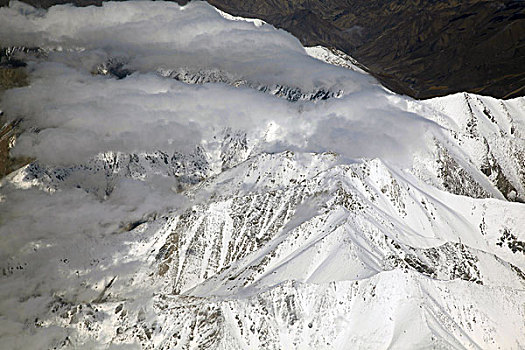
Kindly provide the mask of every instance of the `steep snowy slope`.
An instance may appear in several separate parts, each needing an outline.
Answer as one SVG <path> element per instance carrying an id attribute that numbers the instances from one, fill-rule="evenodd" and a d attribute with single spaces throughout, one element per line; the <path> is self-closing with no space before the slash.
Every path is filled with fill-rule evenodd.
<path id="1" fill-rule="evenodd" d="M 341 165 L 333 154 L 287 154 L 259 155 L 198 185 L 187 194 L 192 199 L 206 193 L 206 200 L 195 200 L 190 208 L 141 223 L 123 238 L 134 242 L 119 252 L 102 250 L 99 243 L 93 245 L 95 265 L 104 272 L 86 266 L 78 252 L 67 249 L 59 254 L 66 267 L 76 269 L 77 275 L 70 288 L 78 283 L 85 291 L 63 290 L 50 301 L 48 312 L 34 315 L 39 327 L 59 325 L 69 330 L 66 345 L 83 344 L 93 340 L 103 344 L 137 342 L 144 347 L 279 348 L 346 348 L 356 346 L 365 348 L 439 346 L 459 348 L 523 347 L 524 341 L 523 306 L 525 281 L 523 251 L 525 237 L 522 205 L 488 199 L 461 197 L 431 188 L 408 174 L 395 172 L 378 160 Z M 14 270 L 7 280 L 13 283 L 24 274 Z M 119 246 L 112 237 L 107 244 L 114 248 Z"/>
<path id="2" fill-rule="evenodd" d="M 39 54 L 18 50 L 30 74 L 30 86 L 5 91 L 0 102 L 7 118 L 24 128 L 11 153 L 33 157 L 35 161 L 1 180 L 0 198 L 0 340 L 7 348 L 269 349 L 396 349 L 419 348 L 466 349 L 519 349 L 525 347 L 525 203 L 525 99 L 501 100 L 464 93 L 420 102 L 394 94 L 380 86 L 349 56 L 321 47 L 303 49 L 297 40 L 261 21 L 230 17 L 201 2 L 181 7 L 172 3 L 131 2 L 92 8 L 54 7 L 45 13 L 17 3 L 0 11 L 0 39 L 11 47 L 40 47 Z"/>
<path id="3" fill-rule="evenodd" d="M 442 166 L 440 172 L 440 180 L 430 180 L 435 184 L 451 191 L 458 194 L 482 197 L 503 195 L 507 200 L 525 202 L 525 174 L 524 170 L 525 160 L 524 151 L 525 143 L 522 132 L 524 123 L 522 115 L 525 108 L 525 100 L 521 98 L 504 101 L 485 96 L 480 96 L 464 93 L 429 100 L 416 103 L 409 102 L 409 110 L 419 113 L 436 122 L 445 129 L 450 139 L 454 140 L 456 150 L 449 149 L 445 150 L 439 149 L 435 152 L 440 155 Z M 464 186 L 469 177 L 480 186 Z M 464 176 L 463 171 L 457 168 L 470 169 L 470 176 Z M 469 165 L 458 165 L 460 158 L 466 159 Z M 488 178 L 492 186 L 483 184 Z M 494 194 L 493 186 L 499 194 Z M 478 187 L 477 191 L 471 187 Z"/>

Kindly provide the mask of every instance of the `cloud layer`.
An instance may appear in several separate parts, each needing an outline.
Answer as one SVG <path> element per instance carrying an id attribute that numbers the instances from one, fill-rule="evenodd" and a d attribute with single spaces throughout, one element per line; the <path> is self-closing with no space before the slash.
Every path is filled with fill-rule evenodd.
<path id="1" fill-rule="evenodd" d="M 104 3 L 103 7 L 76 8 L 71 6 L 54 6 L 45 13 L 13 1 L 11 7 L 0 9 L 0 42 L 7 46 L 47 47 L 61 50 L 49 56 L 56 60 L 64 59 L 69 64 L 88 69 L 102 56 L 125 57 L 131 69 L 147 72 L 160 68 L 167 69 L 181 67 L 201 69 L 217 68 L 251 81 L 297 86 L 307 91 L 320 86 L 331 87 L 337 85 L 347 91 L 359 90 L 369 79 L 358 74 L 352 74 L 340 68 L 327 65 L 320 65 L 313 59 L 306 55 L 298 40 L 282 30 L 278 30 L 269 25 L 256 26 L 251 22 L 226 20 L 215 9 L 203 2 L 193 2 L 182 8 L 174 3 L 130 1 L 123 5 L 116 2 Z"/>
<path id="2" fill-rule="evenodd" d="M 227 20 L 205 2 L 193 2 L 183 8 L 174 3 L 129 1 L 104 3 L 102 7 L 77 8 L 70 6 L 56 6 L 45 12 L 13 1 L 9 8 L 0 8 L 0 42 L 5 46 L 40 47 L 45 54 L 26 57 L 31 85 L 6 91 L 0 98 L 0 106 L 9 120 L 21 120 L 22 132 L 12 154 L 30 156 L 51 169 L 83 164 L 102 152 L 145 153 L 160 150 L 170 155 L 174 153 L 189 154 L 198 146 L 207 147 L 225 127 L 246 134 L 258 151 L 338 152 L 345 159 L 376 157 L 401 166 L 410 166 L 412 149 L 421 148 L 426 132 L 434 132 L 435 127 L 425 119 L 403 111 L 403 97 L 394 97 L 378 85 L 370 76 L 326 64 L 308 56 L 297 39 L 268 25 L 257 26 L 249 22 Z M 38 314 L 39 308 L 17 314 L 19 296 L 42 295 L 42 306 L 57 292 L 82 298 L 83 293 L 97 294 L 90 286 L 106 280 L 111 262 L 103 267 L 90 267 L 92 257 L 104 257 L 111 261 L 112 250 L 126 249 L 126 241 L 139 238 L 121 234 L 123 226 L 172 209 L 179 209 L 195 203 L 173 192 L 178 183 L 173 177 L 151 176 L 144 179 L 117 178 L 112 192 L 104 199 L 73 182 L 64 182 L 56 192 L 51 193 L 35 188 L 22 190 L 5 181 L 0 189 L 0 267 L 9 269 L 19 263 L 32 262 L 0 289 L 0 323 L 15 338 L 29 315 Z M 320 90 L 344 92 L 342 98 L 317 102 L 290 102 L 245 86 L 237 87 L 222 83 L 190 85 L 159 75 L 158 70 L 175 70 L 181 68 L 195 72 L 210 70 L 223 72 L 234 80 L 249 81 L 253 86 L 278 84 L 308 92 Z M 93 74 L 100 65 L 112 59 L 119 59 L 132 74 L 122 79 Z M 82 251 L 65 269 L 58 259 L 61 251 Z M 87 172 L 83 181 L 92 187 L 105 181 Z M 75 269 L 86 272 L 83 278 L 73 279 L 66 273 Z M 4 315 L 9 315 L 9 326 Z"/>

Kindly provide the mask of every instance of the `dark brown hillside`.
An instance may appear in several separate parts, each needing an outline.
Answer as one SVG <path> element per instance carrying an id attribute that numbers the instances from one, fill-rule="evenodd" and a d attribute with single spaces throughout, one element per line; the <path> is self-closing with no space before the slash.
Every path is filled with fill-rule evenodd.
<path id="1" fill-rule="evenodd" d="M 244 0 L 208 0 L 211 4 L 236 15 L 261 18 L 294 34 L 306 45 L 319 44 L 336 47 L 350 54 L 368 67 L 374 75 L 394 91 L 420 98 L 427 98 L 460 91 L 469 91 L 506 98 L 524 95 L 525 77 L 525 1 L 496 1 L 474 0 L 461 1 L 409 0 L 337 0 L 333 1 L 311 0 Z"/>

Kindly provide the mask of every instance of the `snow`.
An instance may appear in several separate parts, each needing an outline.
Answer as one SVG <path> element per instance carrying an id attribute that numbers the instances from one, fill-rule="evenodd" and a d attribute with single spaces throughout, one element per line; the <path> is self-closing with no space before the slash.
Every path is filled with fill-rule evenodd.
<path id="1" fill-rule="evenodd" d="M 343 67 L 363 74 L 369 74 L 362 68 L 366 68 L 359 64 L 355 59 L 348 55 L 343 52 L 336 49 L 330 49 L 320 46 L 316 46 L 312 47 L 306 47 L 305 49 L 308 55 L 324 62 L 334 65 Z"/>
<path id="2" fill-rule="evenodd" d="M 294 37 L 259 20 L 238 19 L 197 1 L 181 7 L 173 3 L 131 1 L 84 8 L 57 5 L 46 12 L 15 2 L 0 11 L 0 40 L 7 45 L 43 48 L 40 55 L 26 54 L 31 85 L 6 91 L 0 101 L 8 120 L 21 120 L 22 131 L 11 153 L 33 157 L 35 161 L 2 179 L 0 191 L 0 340 L 8 348 L 138 348 L 295 349 L 525 348 L 525 215 L 525 142 L 525 99 L 504 100 L 464 93 L 419 102 L 385 90 L 349 56 L 323 47 L 303 48 Z"/>

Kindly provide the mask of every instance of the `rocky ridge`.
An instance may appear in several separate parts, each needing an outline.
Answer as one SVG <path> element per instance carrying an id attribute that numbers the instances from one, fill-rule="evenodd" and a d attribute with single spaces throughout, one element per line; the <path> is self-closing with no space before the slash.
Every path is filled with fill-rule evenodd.
<path id="1" fill-rule="evenodd" d="M 165 149 L 154 152 L 106 152 L 76 165 L 50 166 L 35 161 L 4 178 L 1 186 L 62 195 L 71 190 L 111 206 L 116 184 L 129 179 L 147 182 L 160 178 L 172 184 L 173 199 L 183 196 L 186 202 L 171 209 L 153 210 L 137 220 L 122 223 L 101 233 L 91 226 L 79 237 L 60 236 L 60 242 L 37 236 L 1 263 L 0 310 L 10 310 L 9 317 L 0 314 L 0 337 L 9 347 L 84 348 L 136 347 L 146 349 L 343 348 L 520 348 L 524 346 L 525 226 L 522 201 L 525 197 L 525 112 L 525 99 L 502 100 L 464 93 L 419 102 L 385 91 L 391 105 L 416 114 L 439 126 L 439 133 L 426 133 L 424 146 L 414 150 L 412 166 L 403 168 L 378 158 L 348 159 L 334 152 L 270 151 L 262 146 L 275 132 L 272 122 L 252 132 L 230 127 L 220 129 L 188 153 Z M 291 86 L 273 86 L 235 79 L 222 70 L 193 70 L 182 67 L 169 71 L 155 71 L 165 79 L 175 79 L 185 84 L 221 84 L 268 94 L 276 101 L 304 108 L 327 101 Z M 359 72 L 360 66 L 351 58 L 333 50 L 318 47 L 305 49 L 312 56 Z M 123 65 L 100 64 L 99 69 L 109 79 L 128 79 Z M 66 221 L 43 202 L 43 210 Z M 347 91 L 326 97 L 348 98 Z"/>

